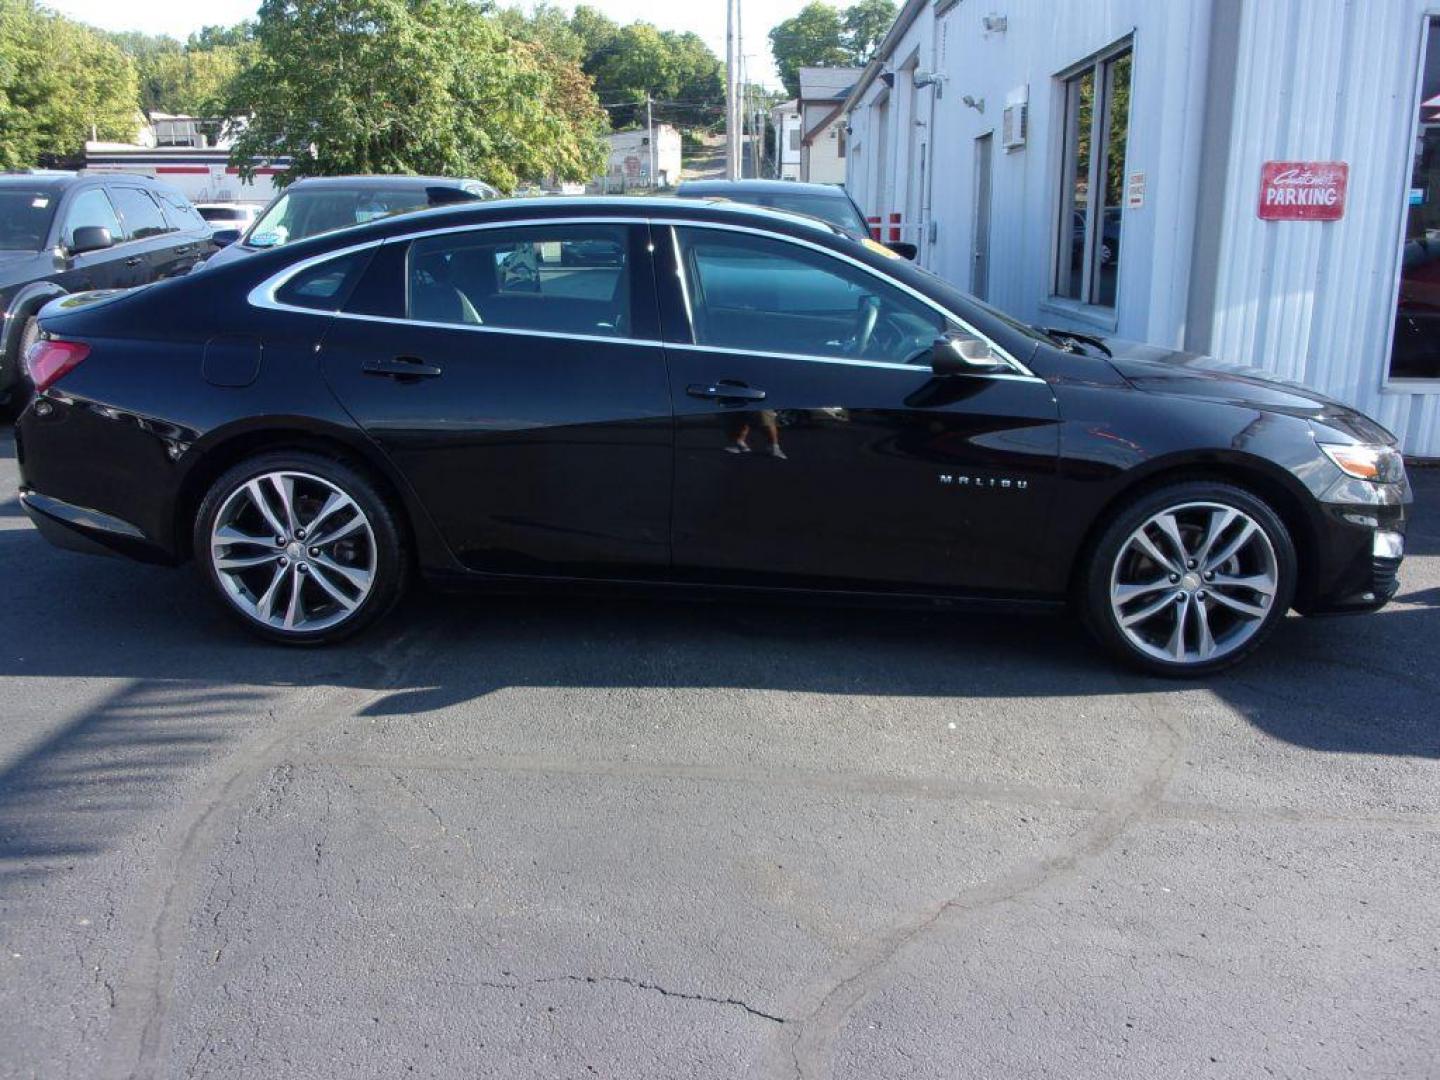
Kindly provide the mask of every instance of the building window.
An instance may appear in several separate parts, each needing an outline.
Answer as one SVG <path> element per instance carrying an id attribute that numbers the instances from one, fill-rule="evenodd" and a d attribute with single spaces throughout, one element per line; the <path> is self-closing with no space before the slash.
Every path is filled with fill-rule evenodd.
<path id="1" fill-rule="evenodd" d="M 1062 81 L 1064 95 L 1062 173 L 1054 295 L 1108 309 L 1115 306 L 1120 260 L 1126 148 L 1128 135 L 1133 51 L 1128 42 L 1104 54 Z"/>
<path id="2" fill-rule="evenodd" d="M 1440 379 L 1440 273 L 1440 106 L 1440 18 L 1429 19 L 1421 73 L 1420 115 L 1411 174 L 1406 195 L 1408 205 L 1393 343 L 1389 369 L 1391 379 Z"/>

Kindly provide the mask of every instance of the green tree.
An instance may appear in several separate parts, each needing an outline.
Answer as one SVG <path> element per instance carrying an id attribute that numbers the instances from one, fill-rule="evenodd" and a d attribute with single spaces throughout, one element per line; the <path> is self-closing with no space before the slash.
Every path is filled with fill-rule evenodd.
<path id="1" fill-rule="evenodd" d="M 844 42 L 844 23 L 838 10 L 819 0 L 814 0 L 793 17 L 779 23 L 770 30 L 769 38 L 776 67 L 787 93 L 793 97 L 799 93 L 799 69 L 804 66 L 843 66 L 853 59 Z"/>
<path id="2" fill-rule="evenodd" d="M 0 168 L 13 169 L 79 157 L 88 138 L 131 140 L 138 125 L 138 87 L 133 63 L 116 45 L 97 32 L 47 11 L 32 0 L 0 0 Z"/>
<path id="3" fill-rule="evenodd" d="M 134 61 L 139 78 L 141 107 L 146 113 L 161 112 L 191 115 L 214 115 L 228 96 L 231 84 L 252 61 L 255 53 L 252 25 L 243 23 L 233 27 L 206 26 L 183 43 L 164 35 L 153 36 L 131 31 L 107 35 Z"/>
<path id="4" fill-rule="evenodd" d="M 894 22 L 897 14 L 896 4 L 892 0 L 860 0 L 845 10 L 842 17 L 844 45 L 852 64 L 862 65 L 868 62 Z"/>
<path id="5" fill-rule="evenodd" d="M 842 12 L 821 0 L 813 0 L 795 16 L 776 25 L 769 34 L 774 59 L 787 93 L 793 97 L 799 93 L 799 67 L 859 65 L 867 63 L 895 20 L 897 10 L 893 0 L 860 0 Z"/>
<path id="6" fill-rule="evenodd" d="M 477 176 L 509 191 L 522 179 L 587 179 L 604 168 L 603 115 L 579 66 L 561 63 L 534 44 L 506 34 L 500 20 L 464 0 L 264 0 L 255 32 L 257 60 L 235 80 L 225 115 L 248 118 L 232 150 L 232 161 L 248 175 L 256 158 L 289 155 L 294 163 L 286 178 L 347 173 L 433 173 Z"/>

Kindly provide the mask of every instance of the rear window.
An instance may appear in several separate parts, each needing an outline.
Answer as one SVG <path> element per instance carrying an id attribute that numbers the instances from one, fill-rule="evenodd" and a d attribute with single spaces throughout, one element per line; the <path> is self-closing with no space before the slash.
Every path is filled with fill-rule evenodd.
<path id="1" fill-rule="evenodd" d="M 240 208 L 224 207 L 197 207 L 198 214 L 206 221 L 211 223 L 220 222 L 241 222 L 246 220 L 249 215 L 246 211 Z"/>
<path id="2" fill-rule="evenodd" d="M 742 198 L 735 201 L 752 201 L 760 205 L 787 212 L 803 214 L 820 219 L 851 233 L 862 236 L 867 235 L 866 223 L 849 199 L 843 196 L 829 196 L 801 193 L 787 194 L 766 194 L 754 199 Z"/>
<path id="3" fill-rule="evenodd" d="M 407 186 L 371 187 L 351 189 L 329 187 L 294 190 L 283 194 L 253 226 L 245 240 L 248 246 L 265 248 L 274 247 L 324 233 L 365 223 L 388 216 L 439 204 L 475 200 L 477 196 L 458 188 Z"/>

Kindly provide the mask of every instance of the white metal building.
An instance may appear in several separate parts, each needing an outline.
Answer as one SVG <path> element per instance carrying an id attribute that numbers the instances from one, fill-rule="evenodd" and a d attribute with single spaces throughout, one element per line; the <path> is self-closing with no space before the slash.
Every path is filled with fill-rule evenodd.
<path id="1" fill-rule="evenodd" d="M 792 99 L 775 106 L 770 110 L 770 118 L 775 140 L 773 159 L 776 179 L 799 180 L 800 173 L 802 128 L 798 100 Z"/>
<path id="2" fill-rule="evenodd" d="M 652 149 L 650 142 L 651 130 L 644 128 L 618 132 L 607 136 L 609 151 L 607 172 L 603 180 L 603 191 L 621 191 L 636 188 L 666 187 L 679 183 L 682 154 L 682 140 L 679 130 L 667 124 L 658 124 L 653 127 L 655 144 Z"/>
<path id="3" fill-rule="evenodd" d="M 846 135 L 843 120 L 843 105 L 851 88 L 862 73 L 862 69 L 846 67 L 801 67 L 798 74 L 800 90 L 798 101 L 801 118 L 800 179 L 807 182 L 840 184 L 846 181 Z"/>
<path id="4" fill-rule="evenodd" d="M 911 0 L 844 103 L 849 128 L 847 185 L 867 214 L 881 217 L 887 236 L 918 241 L 923 264 L 1024 319 L 1206 351 L 1308 383 L 1365 410 L 1395 431 L 1410 454 L 1440 458 L 1440 1 L 1428 0 Z"/>
<path id="5" fill-rule="evenodd" d="M 133 143 L 87 142 L 85 146 L 85 169 L 92 172 L 117 172 L 144 175 L 170 183 L 196 202 L 242 201 L 265 204 L 276 194 L 275 178 L 288 168 L 289 158 L 255 162 L 255 176 L 244 181 L 229 160 L 232 140 L 225 136 L 225 121 L 192 116 L 154 112 L 146 119 L 141 113 Z"/>

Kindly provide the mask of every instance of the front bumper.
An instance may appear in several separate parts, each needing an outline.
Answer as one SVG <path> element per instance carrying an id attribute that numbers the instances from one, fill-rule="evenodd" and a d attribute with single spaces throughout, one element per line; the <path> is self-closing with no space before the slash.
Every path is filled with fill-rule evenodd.
<path id="1" fill-rule="evenodd" d="M 1397 594 L 1404 553 L 1406 523 L 1411 497 L 1409 483 L 1387 486 L 1369 485 L 1377 493 L 1366 505 L 1353 502 L 1323 504 L 1324 524 L 1314 553 L 1316 570 L 1309 595 L 1295 606 L 1305 614 L 1333 614 L 1375 611 L 1387 603 Z"/>

